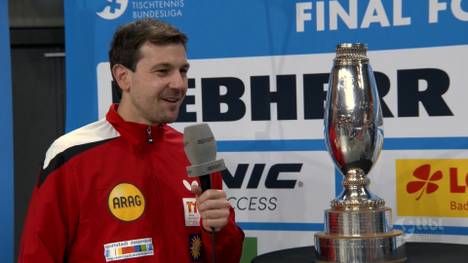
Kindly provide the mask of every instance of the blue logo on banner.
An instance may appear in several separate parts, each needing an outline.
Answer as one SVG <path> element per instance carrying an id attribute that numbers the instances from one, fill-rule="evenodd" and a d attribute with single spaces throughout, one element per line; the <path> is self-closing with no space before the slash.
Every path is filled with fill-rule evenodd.
<path id="1" fill-rule="evenodd" d="M 355 42 L 367 43 L 371 51 L 436 47 L 468 44 L 468 1 L 456 0 L 451 1 L 445 0 L 418 1 L 404 0 L 348 0 L 344 1 L 270 0 L 250 1 L 246 0 L 230 1 L 201 0 L 193 1 L 180 0 L 162 1 L 140 0 L 110 0 L 102 1 L 84 0 L 65 1 L 67 61 L 67 113 L 66 126 L 68 131 L 96 120 L 98 116 L 96 84 L 96 69 L 98 64 L 106 61 L 110 42 L 115 29 L 121 24 L 140 18 L 150 17 L 164 20 L 175 25 L 190 37 L 188 44 L 188 55 L 190 59 L 223 58 L 330 53 L 335 52 L 336 43 Z M 83 104 L 91 106 L 83 111 Z"/>
<path id="2" fill-rule="evenodd" d="M 128 4 L 128 0 L 105 0 L 108 2 L 105 7 L 101 11 L 96 13 L 98 16 L 102 18 L 107 20 L 111 20 L 115 19 L 119 17 L 126 11 Z"/>

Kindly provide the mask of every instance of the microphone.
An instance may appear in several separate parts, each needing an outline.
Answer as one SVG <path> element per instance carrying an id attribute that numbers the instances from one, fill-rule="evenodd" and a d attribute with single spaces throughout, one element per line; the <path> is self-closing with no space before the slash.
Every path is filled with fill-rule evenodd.
<path id="1" fill-rule="evenodd" d="M 202 191 L 204 191 L 211 188 L 211 183 L 210 174 L 212 173 L 221 171 L 226 169 L 225 164 L 223 159 L 216 160 L 217 149 L 215 137 L 207 123 L 201 123 L 188 126 L 184 128 L 184 150 L 192 165 L 187 168 L 188 177 L 199 177 Z M 212 249 L 211 258 L 211 263 L 216 263 L 216 252 L 215 229 L 211 227 L 211 245 Z"/>
<path id="2" fill-rule="evenodd" d="M 202 191 L 204 191 L 211 188 L 210 174 L 212 173 L 221 171 L 226 169 L 224 159 L 216 159 L 217 150 L 216 141 L 210 127 L 205 123 L 201 123 L 188 126 L 184 128 L 184 149 L 186 154 L 192 165 L 187 168 L 188 177 L 199 177 L 201 185 Z"/>

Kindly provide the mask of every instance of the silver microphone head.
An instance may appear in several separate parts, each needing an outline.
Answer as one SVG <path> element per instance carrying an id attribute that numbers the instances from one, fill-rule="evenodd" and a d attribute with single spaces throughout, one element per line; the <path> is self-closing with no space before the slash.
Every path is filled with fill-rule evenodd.
<path id="1" fill-rule="evenodd" d="M 184 128 L 184 149 L 186 154 L 192 165 L 186 169 L 190 177 L 191 176 L 200 176 L 209 174 L 220 171 L 225 169 L 224 159 L 216 160 L 217 148 L 216 141 L 210 128 L 207 123 L 196 124 L 188 126 Z"/>
<path id="2" fill-rule="evenodd" d="M 189 159 L 192 164 L 198 164 L 211 161 L 216 159 L 216 150 L 217 152 L 216 142 L 212 132 L 209 126 L 205 123 L 201 123 L 188 126 L 184 128 L 184 149 Z"/>

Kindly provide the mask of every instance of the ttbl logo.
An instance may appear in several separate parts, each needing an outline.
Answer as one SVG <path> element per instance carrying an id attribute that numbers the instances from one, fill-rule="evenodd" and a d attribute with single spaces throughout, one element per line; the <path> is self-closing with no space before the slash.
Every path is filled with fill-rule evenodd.
<path id="1" fill-rule="evenodd" d="M 468 159 L 407 159 L 396 161 L 396 165 L 397 211 L 399 216 L 433 216 L 456 217 L 467 217 L 468 205 L 468 199 L 466 194 L 468 191 Z"/>
<path id="2" fill-rule="evenodd" d="M 188 212 L 191 213 L 198 213 L 198 210 L 196 206 L 196 202 L 194 201 L 186 201 L 185 204 L 187 207 Z"/>
<path id="3" fill-rule="evenodd" d="M 106 2 L 107 2 L 105 6 L 101 11 L 96 13 L 99 17 L 100 17 L 107 20 L 111 20 L 115 19 L 119 17 L 124 13 L 127 8 L 128 4 L 128 0 L 106 0 Z"/>

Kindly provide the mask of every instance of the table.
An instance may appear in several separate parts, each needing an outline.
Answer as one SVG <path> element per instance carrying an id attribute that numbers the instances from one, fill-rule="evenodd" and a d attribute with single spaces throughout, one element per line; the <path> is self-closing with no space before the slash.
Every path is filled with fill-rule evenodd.
<path id="1" fill-rule="evenodd" d="M 411 242 L 405 243 L 406 249 L 407 263 L 459 263 L 457 262 L 464 263 L 468 262 L 468 245 L 435 243 Z M 308 247 L 303 247 L 287 249 L 275 251 L 258 256 L 253 259 L 251 263 L 311 263 L 315 262 L 315 250 L 313 246 L 306 246 Z"/>

